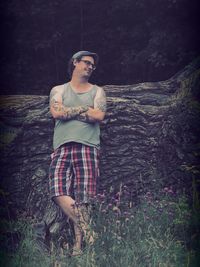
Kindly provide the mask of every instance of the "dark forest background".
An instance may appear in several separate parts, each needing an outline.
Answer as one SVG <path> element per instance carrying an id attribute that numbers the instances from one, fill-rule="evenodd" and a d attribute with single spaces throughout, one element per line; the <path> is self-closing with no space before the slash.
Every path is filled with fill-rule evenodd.
<path id="1" fill-rule="evenodd" d="M 100 63 L 91 80 L 99 85 L 112 84 L 131 84 L 140 82 L 164 80 L 169 78 L 197 57 L 200 53 L 199 14 L 198 1 L 192 0 L 93 0 L 5 0 L 0 2 L 1 34 L 0 50 L 1 54 L 1 77 L 0 82 L 1 94 L 39 94 L 48 95 L 52 86 L 63 83 L 67 80 L 67 63 L 72 54 L 80 50 L 89 50 L 97 52 L 100 57 Z"/>

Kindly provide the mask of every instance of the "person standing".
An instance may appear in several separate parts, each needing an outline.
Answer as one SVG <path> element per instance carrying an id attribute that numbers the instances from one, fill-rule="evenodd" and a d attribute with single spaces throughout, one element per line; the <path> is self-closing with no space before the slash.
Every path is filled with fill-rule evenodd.
<path id="1" fill-rule="evenodd" d="M 50 111 L 55 121 L 55 128 L 54 128 L 52 161 L 51 160 L 49 175 L 50 193 L 53 200 L 72 221 L 74 226 L 75 238 L 72 255 L 76 255 L 81 253 L 82 241 L 84 237 L 87 243 L 93 243 L 94 239 L 93 233 L 90 230 L 87 206 L 97 193 L 97 185 L 99 178 L 99 160 L 100 138 L 100 130 L 99 123 L 104 119 L 106 111 L 106 96 L 103 88 L 90 83 L 89 80 L 98 63 L 99 58 L 97 54 L 89 51 L 79 51 L 73 55 L 69 62 L 68 70 L 71 80 L 64 84 L 53 87 L 50 93 Z"/>

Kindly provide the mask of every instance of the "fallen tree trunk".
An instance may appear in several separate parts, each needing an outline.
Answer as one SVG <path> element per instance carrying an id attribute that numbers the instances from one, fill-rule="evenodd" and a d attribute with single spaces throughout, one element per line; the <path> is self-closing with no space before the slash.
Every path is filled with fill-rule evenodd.
<path id="1" fill-rule="evenodd" d="M 199 139 L 200 133 L 199 110 L 199 87 L 200 61 L 197 60 L 167 81 L 136 84 L 122 86 L 108 85 L 104 87 L 108 97 L 108 110 L 106 118 L 101 127 L 101 177 L 100 190 L 108 189 L 112 186 L 117 191 L 121 182 L 129 186 L 133 197 L 137 201 L 137 196 L 151 190 L 159 190 L 165 186 L 172 186 L 177 190 L 191 192 L 192 180 L 198 172 L 198 162 L 200 153 Z M 60 231 L 63 226 L 61 215 L 49 198 L 48 185 L 48 171 L 52 149 L 52 141 L 54 122 L 49 113 L 48 96 L 1 96 L 1 123 L 1 201 L 4 206 L 2 217 L 19 216 L 24 212 L 38 221 L 44 222 L 47 228 L 52 234 Z"/>

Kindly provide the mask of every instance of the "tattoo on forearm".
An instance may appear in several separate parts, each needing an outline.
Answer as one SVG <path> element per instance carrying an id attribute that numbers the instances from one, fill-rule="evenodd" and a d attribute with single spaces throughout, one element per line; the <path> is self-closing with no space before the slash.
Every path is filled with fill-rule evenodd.
<path id="1" fill-rule="evenodd" d="M 88 109 L 88 107 L 87 106 L 71 107 L 65 107 L 65 106 L 54 99 L 51 99 L 51 107 L 57 112 L 61 114 L 58 117 L 58 119 L 67 120 L 75 118 L 82 113 L 87 111 Z"/>
<path id="2" fill-rule="evenodd" d="M 77 120 L 88 123 L 94 123 L 97 121 L 95 119 L 87 115 L 89 114 L 85 113 L 81 113 L 83 114 L 79 114 L 76 118 Z"/>
<path id="3" fill-rule="evenodd" d="M 50 105 L 53 112 L 57 113 L 56 118 L 61 120 L 65 120 L 76 119 L 83 122 L 90 123 L 95 123 L 97 120 L 92 117 L 94 116 L 89 116 L 87 112 L 89 108 L 88 106 L 71 107 L 67 107 L 61 103 L 63 102 L 62 96 L 62 92 L 60 88 L 56 88 L 53 88 L 50 94 Z M 106 96 L 104 91 L 101 87 L 99 89 L 94 100 L 94 109 L 97 109 L 103 112 L 106 112 Z"/>

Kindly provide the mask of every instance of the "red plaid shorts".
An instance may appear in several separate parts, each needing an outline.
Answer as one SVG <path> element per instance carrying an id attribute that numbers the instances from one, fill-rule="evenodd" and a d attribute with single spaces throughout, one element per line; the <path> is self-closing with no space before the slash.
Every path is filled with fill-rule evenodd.
<path id="1" fill-rule="evenodd" d="M 49 181 L 50 193 L 52 198 L 56 196 L 67 195 L 71 196 L 78 203 L 87 203 L 96 195 L 98 178 L 99 178 L 99 151 L 97 148 L 74 142 L 70 142 L 63 145 L 57 149 L 52 153 L 52 160 L 50 165 L 49 174 Z"/>

